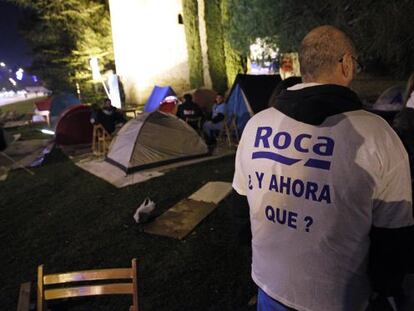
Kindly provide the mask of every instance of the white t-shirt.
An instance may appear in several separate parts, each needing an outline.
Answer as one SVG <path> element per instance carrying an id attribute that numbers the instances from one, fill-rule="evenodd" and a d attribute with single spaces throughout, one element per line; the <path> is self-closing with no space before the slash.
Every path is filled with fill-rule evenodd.
<path id="1" fill-rule="evenodd" d="M 397 228 L 413 224 L 412 218 L 410 173 L 407 154 L 397 136 L 384 120 L 373 114 L 360 110 L 328 117 L 319 127 L 296 121 L 272 107 L 255 115 L 246 125 L 237 151 L 233 187 L 240 195 L 246 195 L 249 203 L 252 234 L 252 277 L 256 284 L 270 296 L 284 304 L 300 311 L 353 311 L 364 310 L 370 290 L 366 272 L 367 256 L 369 248 L 369 233 L 372 225 L 387 228 Z"/>
<path id="2" fill-rule="evenodd" d="M 412 92 L 411 93 L 406 105 L 407 108 L 411 108 L 414 109 L 414 91 Z"/>

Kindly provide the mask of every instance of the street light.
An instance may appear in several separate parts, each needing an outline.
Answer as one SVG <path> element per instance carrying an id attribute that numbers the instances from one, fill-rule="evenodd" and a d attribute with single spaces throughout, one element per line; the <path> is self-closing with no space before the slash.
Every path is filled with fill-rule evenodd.
<path id="1" fill-rule="evenodd" d="M 20 68 L 15 72 L 16 78 L 17 80 L 21 81 L 23 79 L 23 75 L 24 71 L 22 68 Z"/>
<path id="2" fill-rule="evenodd" d="M 14 86 L 18 85 L 17 84 L 17 83 L 13 78 L 9 78 L 10 83 Z"/>

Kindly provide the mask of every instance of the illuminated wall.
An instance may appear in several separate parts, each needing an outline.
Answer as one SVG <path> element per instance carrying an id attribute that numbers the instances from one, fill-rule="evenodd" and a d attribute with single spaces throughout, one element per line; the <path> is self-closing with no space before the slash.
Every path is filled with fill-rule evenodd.
<path id="1" fill-rule="evenodd" d="M 144 104 L 154 85 L 171 85 L 178 94 L 189 89 L 189 78 L 188 57 L 185 34 L 183 25 L 178 23 L 178 14 L 182 14 L 182 5 L 181 0 L 109 0 L 116 68 L 117 72 L 123 83 L 127 102 Z"/>

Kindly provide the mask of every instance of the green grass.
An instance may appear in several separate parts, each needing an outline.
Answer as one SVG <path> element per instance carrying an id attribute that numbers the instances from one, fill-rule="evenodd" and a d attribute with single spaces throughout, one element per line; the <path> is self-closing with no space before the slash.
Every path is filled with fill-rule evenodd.
<path id="1" fill-rule="evenodd" d="M 12 134 L 10 135 L 17 134 L 21 134 L 21 136 L 20 140 L 44 139 L 50 139 L 51 137 L 50 135 L 42 134 L 40 130 L 48 127 L 45 123 L 40 123 L 38 124 L 33 124 L 25 126 L 8 129 L 5 129 L 5 132 Z"/>
<path id="2" fill-rule="evenodd" d="M 0 112 L 16 111 L 19 114 L 25 114 L 32 113 L 34 109 L 34 103 L 38 101 L 40 101 L 46 98 L 47 97 L 38 97 L 36 98 L 30 99 L 6 105 L 0 107 Z"/>
<path id="3" fill-rule="evenodd" d="M 16 306 L 20 282 L 35 281 L 37 264 L 45 264 L 47 272 L 78 270 L 91 268 L 128 266 L 131 258 L 136 257 L 139 263 L 139 293 L 141 310 L 248 310 L 247 303 L 256 291 L 250 277 L 250 249 L 239 245 L 234 224 L 230 197 L 224 200 L 214 212 L 201 222 L 187 238 L 182 241 L 143 233 L 141 226 L 134 223 L 132 216 L 138 205 L 148 196 L 157 203 L 157 213 L 161 213 L 182 199 L 194 192 L 207 182 L 215 180 L 232 181 L 234 157 L 230 157 L 176 169 L 162 176 L 140 184 L 118 189 L 78 168 L 62 154 L 61 150 L 57 149 L 52 152 L 44 166 L 34 170 L 37 175 L 31 176 L 20 170 L 12 172 L 6 182 L 1 183 L 0 238 L 2 276 L 0 280 L 0 298 L 3 310 L 14 310 Z M 86 307 L 76 303 L 65 303 L 69 310 L 127 310 L 130 303 L 127 297 L 83 298 Z"/>

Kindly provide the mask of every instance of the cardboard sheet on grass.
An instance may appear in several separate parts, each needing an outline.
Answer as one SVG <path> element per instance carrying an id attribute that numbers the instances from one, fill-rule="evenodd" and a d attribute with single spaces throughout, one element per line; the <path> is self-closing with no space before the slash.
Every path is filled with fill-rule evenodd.
<path id="1" fill-rule="evenodd" d="M 162 176 L 166 172 L 172 169 L 209 160 L 215 159 L 235 153 L 234 149 L 220 148 L 212 155 L 191 160 L 178 162 L 145 170 L 140 171 L 133 173 L 127 174 L 123 171 L 115 166 L 91 155 L 82 158 L 78 157 L 72 158 L 77 166 L 102 179 L 110 183 L 116 187 L 120 188 L 142 182 L 146 181 L 152 178 Z"/>
<path id="2" fill-rule="evenodd" d="M 182 200 L 164 213 L 151 223 L 147 224 L 143 229 L 147 233 L 170 237 L 182 240 L 206 217 L 217 207 L 219 202 L 225 198 L 231 192 L 232 188 L 231 183 L 225 182 L 209 182 L 188 198 Z"/>
<path id="3" fill-rule="evenodd" d="M 15 141 L 10 144 L 4 152 L 7 155 L 5 156 L 0 153 L 0 166 L 1 168 L 0 173 L 2 177 L 0 180 L 5 180 L 7 172 L 14 169 L 18 169 L 22 167 L 31 167 L 37 162 L 39 158 L 43 157 L 45 150 L 50 150 L 53 145 L 53 141 L 49 140 L 41 139 L 37 139 L 33 140 L 29 140 Z M 9 158 L 13 159 L 12 162 Z"/>

